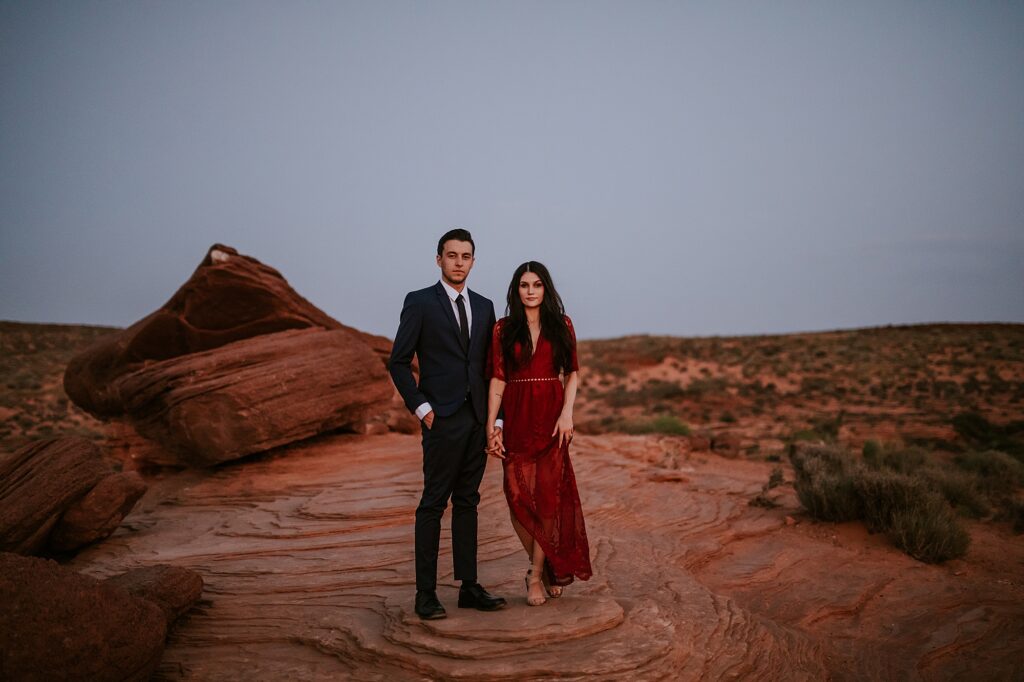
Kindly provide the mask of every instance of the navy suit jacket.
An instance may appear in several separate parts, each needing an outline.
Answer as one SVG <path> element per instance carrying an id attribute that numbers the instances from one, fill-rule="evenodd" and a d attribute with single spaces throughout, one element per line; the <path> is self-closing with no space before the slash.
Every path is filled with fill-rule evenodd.
<path id="1" fill-rule="evenodd" d="M 469 348 L 464 351 L 461 340 L 460 328 L 451 303 L 441 283 L 410 293 L 406 296 L 389 363 L 389 370 L 394 383 L 409 410 L 413 412 L 424 402 L 429 402 L 438 418 L 453 415 L 466 399 L 468 394 L 479 422 L 485 423 L 487 408 L 487 365 L 495 316 L 493 302 L 471 290 L 468 294 L 472 313 Z M 411 367 L 414 353 L 418 358 L 420 378 L 417 386 Z"/>

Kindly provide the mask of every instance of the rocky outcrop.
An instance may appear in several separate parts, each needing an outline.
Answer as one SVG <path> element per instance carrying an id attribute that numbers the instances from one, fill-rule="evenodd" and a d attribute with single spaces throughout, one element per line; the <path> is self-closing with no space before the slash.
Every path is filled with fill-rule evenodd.
<path id="1" fill-rule="evenodd" d="M 0 660 L 0 678 L 11 680 L 44 680 L 67 679 L 96 680 L 148 680 L 162 657 L 167 628 L 165 615 L 156 604 L 60 566 L 55 561 L 0 553 Z"/>
<path id="2" fill-rule="evenodd" d="M 922 565 L 858 524 L 817 524 L 804 514 L 792 488 L 779 485 L 773 510 L 749 506 L 777 464 L 689 450 L 685 439 L 648 436 L 577 436 L 571 450 L 590 541 L 594 578 L 568 586 L 563 597 L 536 608 L 526 605 L 523 580 L 528 561 L 510 524 L 498 461 L 491 460 L 480 488 L 478 567 L 480 583 L 509 600 L 508 608 L 491 614 L 457 608 L 458 581 L 453 576 L 447 522 L 441 544 L 437 593 L 449 612 L 445 620 L 421 621 L 414 614 L 413 524 L 422 484 L 422 454 L 418 438 L 393 434 L 370 437 L 340 433 L 210 472 L 182 471 L 155 481 L 149 499 L 161 500 L 132 516 L 145 530 L 76 555 L 72 564 L 91 573 L 112 574 L 143 563 L 171 563 L 201 572 L 212 598 L 169 643 L 157 676 L 194 679 L 512 680 L 517 679 L 740 680 L 1017 679 L 1023 638 L 1024 606 L 1019 578 L 1024 548 L 1008 531 L 976 524 L 970 554 L 956 566 Z"/>
<path id="3" fill-rule="evenodd" d="M 146 485 L 137 474 L 116 472 L 116 463 L 91 442 L 76 436 L 33 442 L 0 460 L 0 550 L 22 554 L 34 554 L 46 551 L 69 552 L 107 536 L 114 531 L 146 490 Z"/>
<path id="4" fill-rule="evenodd" d="M 76 404 L 97 417 L 127 424 L 151 442 L 151 447 L 133 448 L 133 453 L 149 462 L 213 464 L 342 426 L 365 432 L 393 430 L 416 432 L 419 426 L 398 399 L 385 369 L 392 342 L 341 324 L 298 294 L 276 270 L 225 245 L 214 244 L 188 281 L 159 309 L 127 328 L 100 339 L 69 362 L 64 377 L 65 391 Z"/>
<path id="5" fill-rule="evenodd" d="M 139 456 L 154 464 L 208 466 L 340 428 L 360 429 L 384 405 L 388 405 L 393 392 L 384 369 L 366 345 L 347 329 L 300 329 L 258 336 L 214 349 L 153 364 L 117 379 L 116 390 L 123 397 L 126 415 L 140 434 L 163 445 L 165 451 L 142 452 Z"/>

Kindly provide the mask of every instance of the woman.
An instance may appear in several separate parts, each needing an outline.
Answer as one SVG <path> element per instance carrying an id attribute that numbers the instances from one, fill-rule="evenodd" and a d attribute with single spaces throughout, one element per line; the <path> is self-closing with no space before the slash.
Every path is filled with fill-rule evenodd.
<path id="1" fill-rule="evenodd" d="M 543 605 L 547 596 L 554 598 L 576 577 L 586 581 L 592 575 L 585 527 L 568 448 L 573 436 L 573 406 L 579 382 L 575 333 L 546 267 L 531 260 L 517 267 L 507 292 L 507 315 L 496 323 L 493 331 L 487 428 L 488 453 L 503 460 L 504 488 L 514 528 L 532 562 L 526 577 L 528 605 Z M 493 429 L 500 407 L 504 408 L 504 434 Z"/>

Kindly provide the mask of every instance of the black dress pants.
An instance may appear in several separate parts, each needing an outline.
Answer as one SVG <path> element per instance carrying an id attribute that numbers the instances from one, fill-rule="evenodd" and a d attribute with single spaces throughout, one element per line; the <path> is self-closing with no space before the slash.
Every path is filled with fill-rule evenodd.
<path id="1" fill-rule="evenodd" d="M 467 399 L 455 414 L 447 417 L 435 416 L 431 430 L 422 425 L 424 489 L 416 513 L 415 538 L 416 590 L 435 590 L 441 523 L 441 519 L 450 496 L 452 503 L 452 546 L 455 580 L 475 582 L 477 578 L 477 507 L 480 499 L 479 488 L 486 465 L 486 435 L 484 427 L 476 418 L 471 402 Z"/>

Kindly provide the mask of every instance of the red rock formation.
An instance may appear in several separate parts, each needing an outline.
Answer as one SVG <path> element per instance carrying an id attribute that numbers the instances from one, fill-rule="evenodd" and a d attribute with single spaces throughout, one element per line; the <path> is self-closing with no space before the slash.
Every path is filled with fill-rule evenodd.
<path id="1" fill-rule="evenodd" d="M 148 363 L 212 349 L 240 340 L 290 329 L 310 328 L 350 330 L 386 362 L 392 343 L 386 338 L 367 334 L 341 324 L 294 291 L 278 271 L 225 245 L 214 244 L 193 274 L 162 307 L 129 327 L 101 339 L 71 361 L 65 373 L 64 384 L 67 394 L 77 405 L 97 416 L 117 416 L 123 412 L 123 402 L 112 387 L 115 379 Z"/>
<path id="2" fill-rule="evenodd" d="M 164 614 L 157 605 L 118 588 L 60 566 L 53 561 L 0 552 L 0 664 L 0 677 L 9 680 L 148 680 L 162 657 L 167 627 Z"/>
<path id="3" fill-rule="evenodd" d="M 146 490 L 146 485 L 134 474 L 117 474 L 112 460 L 105 457 L 97 446 L 83 438 L 70 437 L 33 442 L 0 460 L 0 550 L 32 555 L 45 550 L 70 551 L 110 535 Z"/>
<path id="4" fill-rule="evenodd" d="M 418 424 L 400 403 L 385 371 L 391 340 L 350 328 L 332 318 L 294 291 L 278 271 L 227 246 L 215 243 L 190 278 L 161 308 L 124 330 L 106 336 L 72 359 L 63 375 L 66 393 L 77 405 L 100 418 L 124 418 L 160 447 L 132 448 L 148 461 L 213 463 L 343 426 L 374 430 L 372 426 L 356 423 L 372 403 L 376 430 L 418 431 Z M 155 400 L 151 389 L 142 397 L 133 392 L 157 383 L 191 395 L 184 404 Z M 194 380 L 188 374 L 197 366 L 206 367 L 205 397 L 183 387 Z M 289 388 L 303 394 L 293 404 L 275 388 L 280 372 L 289 377 Z M 335 334 L 298 338 L 277 336 L 283 331 L 333 332 Z M 219 421 L 204 418 L 203 411 L 212 406 Z M 237 380 L 228 374 L 245 368 L 246 380 Z M 275 357 L 274 353 L 300 352 L 301 358 Z M 178 400 L 178 392 L 163 396 L 170 401 Z M 316 344 L 324 342 L 318 359 Z M 198 451 L 186 452 L 198 444 Z"/>
<path id="5" fill-rule="evenodd" d="M 387 406 L 393 393 L 384 368 L 350 329 L 300 329 L 258 336 L 210 350 L 155 363 L 117 379 L 116 392 L 123 397 L 126 414 L 140 434 L 163 445 L 165 449 L 134 454 L 156 464 L 203 466 L 211 465 L 343 427 L 360 427 L 382 406 Z"/>

